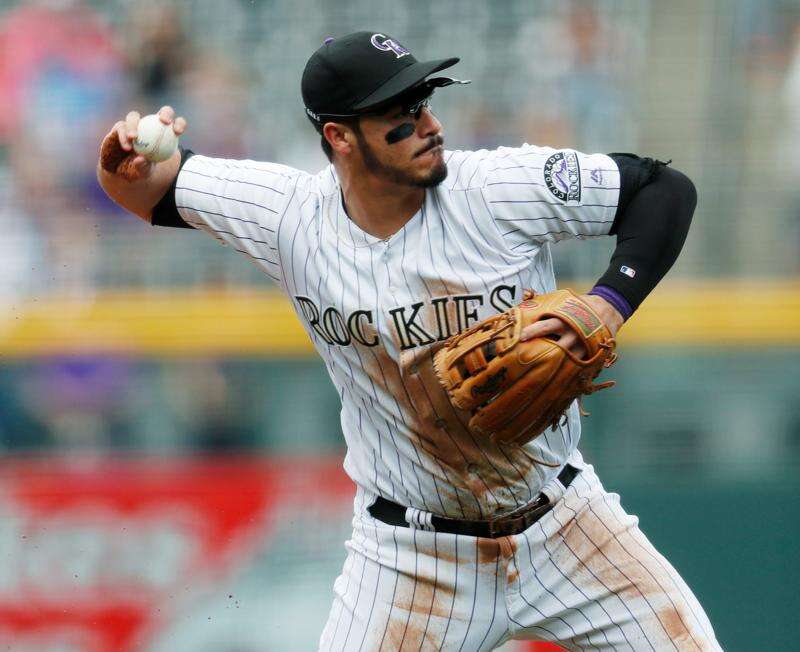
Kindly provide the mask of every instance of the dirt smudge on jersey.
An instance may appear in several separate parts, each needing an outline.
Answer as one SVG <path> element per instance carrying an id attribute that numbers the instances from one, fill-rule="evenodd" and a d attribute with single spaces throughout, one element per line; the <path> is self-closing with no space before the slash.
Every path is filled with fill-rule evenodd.
<path id="1" fill-rule="evenodd" d="M 690 644 L 693 639 L 685 623 L 689 622 L 687 618 L 682 615 L 680 607 L 673 608 L 670 604 L 670 607 L 659 611 L 657 616 L 663 625 L 670 640 L 675 643 L 685 643 Z"/>
<path id="2" fill-rule="evenodd" d="M 456 600 L 454 576 L 455 563 L 446 560 L 452 558 L 455 562 L 454 547 L 449 544 L 433 546 L 433 540 L 416 538 L 418 560 L 428 559 L 416 568 L 416 578 L 405 573 L 399 576 L 381 650 L 430 650 L 449 649 L 448 645 L 463 635 L 463 629 L 475 616 L 471 609 L 471 601 L 462 599 L 460 605 Z M 499 573 L 501 577 L 508 572 L 508 566 L 518 547 L 515 536 L 494 538 L 473 538 L 475 549 L 459 546 L 458 564 L 459 570 L 458 589 L 472 595 L 473 587 L 469 579 L 478 575 L 481 586 L 495 586 L 495 575 Z M 438 561 L 431 562 L 431 557 L 435 551 Z M 382 629 L 374 635 L 382 635 Z"/>
<path id="3" fill-rule="evenodd" d="M 396 596 L 394 603 L 395 607 L 407 612 L 435 616 L 448 619 L 451 609 L 453 594 L 451 587 L 440 586 L 430 578 L 418 577 L 414 586 L 411 590 L 402 592 Z"/>
<path id="4" fill-rule="evenodd" d="M 609 529 L 616 522 L 611 518 L 607 518 L 608 523 L 604 524 L 586 504 L 575 516 L 564 523 L 556 534 L 561 541 L 552 554 L 554 563 L 568 575 L 577 577 L 581 585 L 601 584 L 624 599 L 639 600 L 646 591 L 653 589 L 652 582 L 639 564 L 625 551 Z M 602 506 L 592 506 L 601 510 Z"/>
<path id="5" fill-rule="evenodd" d="M 452 586 L 439 582 L 425 574 L 421 573 L 415 578 L 404 576 L 398 584 L 385 637 L 381 650 L 436 650 L 441 649 L 442 638 L 453 613 L 455 596 Z"/>
<path id="6" fill-rule="evenodd" d="M 501 543 L 504 547 L 504 556 L 508 557 L 512 557 L 516 554 L 518 547 L 517 539 L 513 536 L 509 536 L 507 537 L 503 537 L 500 539 Z"/>
<path id="7" fill-rule="evenodd" d="M 509 570 L 507 574 L 507 584 L 511 585 L 518 580 L 519 576 L 519 570 L 515 568 L 513 570 Z"/>
<path id="8" fill-rule="evenodd" d="M 400 352 L 399 363 L 382 346 L 360 352 L 360 365 L 372 381 L 359 381 L 366 386 L 356 393 L 376 397 L 361 406 L 378 429 L 390 428 L 401 454 L 415 464 L 419 464 L 436 479 L 446 517 L 484 520 L 497 513 L 512 511 L 532 498 L 533 490 L 528 483 L 535 483 L 538 477 L 532 470 L 535 460 L 518 447 L 506 445 L 501 448 L 487 439 L 470 432 L 467 426 L 469 414 L 454 407 L 439 382 L 433 367 L 434 354 L 441 344 Z M 377 389 L 384 387 L 391 395 L 391 402 L 381 401 L 370 385 Z"/>
<path id="9" fill-rule="evenodd" d="M 456 554 L 455 538 L 451 534 L 417 530 L 413 545 L 419 559 L 429 558 L 434 561 L 426 574 L 432 578 L 439 577 L 439 572 L 446 568 L 447 563 L 457 564 L 462 557 Z"/>
<path id="10" fill-rule="evenodd" d="M 388 624 L 384 641 L 380 648 L 381 652 L 400 652 L 414 650 L 437 650 L 441 649 L 435 637 L 430 633 L 425 631 L 424 627 L 418 623 L 399 618 L 393 618 Z"/>
<path id="11" fill-rule="evenodd" d="M 478 559 L 479 563 L 494 562 L 499 557 L 507 559 L 514 555 L 516 552 L 518 545 L 513 536 L 502 536 L 504 537 L 490 538 L 480 537 L 476 539 L 478 551 Z"/>
<path id="12" fill-rule="evenodd" d="M 375 350 L 371 356 L 372 360 L 365 368 L 373 378 L 376 385 L 385 386 L 392 395 L 403 418 L 398 424 L 406 427 L 397 436 L 408 436 L 418 453 L 423 467 L 440 481 L 439 491 L 443 501 L 447 516 L 459 518 L 478 518 L 479 512 L 476 508 L 476 501 L 483 503 L 480 497 L 485 488 L 484 484 L 467 470 L 470 462 L 479 452 L 476 447 L 466 455 L 463 444 L 444 434 L 460 426 L 456 422 L 440 419 L 432 398 L 438 396 L 446 398 L 435 379 L 431 365 L 430 372 L 434 384 L 426 386 L 419 382 L 415 352 L 402 353 L 400 366 L 385 350 Z"/>
<path id="13" fill-rule="evenodd" d="M 476 538 L 476 555 L 479 574 L 492 577 L 496 575 L 501 578 L 505 576 L 507 585 L 511 585 L 519 579 L 519 572 L 515 557 L 518 547 L 516 536 L 507 536 L 494 539 L 488 538 Z"/>
<path id="14" fill-rule="evenodd" d="M 579 509 L 575 517 L 563 525 L 555 536 L 562 541 L 551 554 L 552 561 L 576 583 L 587 587 L 599 583 L 626 603 L 634 613 L 639 612 L 638 618 L 650 621 L 649 627 L 662 630 L 674 642 L 692 643 L 692 649 L 705 641 L 704 634 L 691 632 L 687 629 L 691 624 L 683 607 L 685 600 L 677 590 L 667 572 L 641 547 L 644 543 L 634 538 L 626 523 L 621 522 L 602 500 L 593 500 Z"/>
<path id="15" fill-rule="evenodd" d="M 427 348 L 403 352 L 399 369 L 403 384 L 411 403 L 410 413 L 415 415 L 411 436 L 445 469 L 452 484 L 469 492 L 481 506 L 480 510 L 475 509 L 474 501 L 467 501 L 464 506 L 472 510 L 471 514 L 458 516 L 475 519 L 484 519 L 498 511 L 510 511 L 530 499 L 531 492 L 525 481 L 531 476 L 532 458 L 512 449 L 503 450 L 487 439 L 470 432 L 467 425 L 470 415 L 452 405 L 446 392 L 440 384 L 433 366 L 434 355 L 441 345 L 436 345 Z"/>
<path id="16" fill-rule="evenodd" d="M 477 556 L 479 565 L 490 564 L 488 563 L 495 564 L 501 555 L 501 548 L 498 540 L 487 538 L 479 538 L 476 540 L 477 550 Z"/>

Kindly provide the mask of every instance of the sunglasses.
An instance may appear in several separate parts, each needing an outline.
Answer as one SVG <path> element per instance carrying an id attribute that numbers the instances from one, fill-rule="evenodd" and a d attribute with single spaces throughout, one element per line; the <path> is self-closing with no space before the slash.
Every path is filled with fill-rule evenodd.
<path id="1" fill-rule="evenodd" d="M 413 117 L 416 121 L 420 118 L 423 108 L 430 108 L 430 103 L 433 92 L 432 90 L 429 96 L 407 104 L 401 104 L 401 108 L 399 114 L 404 117 Z"/>

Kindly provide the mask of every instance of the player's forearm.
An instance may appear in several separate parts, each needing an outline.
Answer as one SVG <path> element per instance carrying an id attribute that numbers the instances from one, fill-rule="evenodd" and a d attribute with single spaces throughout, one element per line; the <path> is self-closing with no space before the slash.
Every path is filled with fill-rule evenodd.
<path id="1" fill-rule="evenodd" d="M 622 208 L 615 221 L 613 232 L 617 233 L 617 244 L 608 269 L 598 282 L 599 291 L 592 291 L 613 302 L 615 293 L 629 306 L 629 310 L 622 312 L 626 318 L 636 309 L 660 281 L 677 259 L 688 233 L 697 200 L 696 188 L 691 180 L 679 171 L 662 166 L 650 181 L 637 190 Z"/>
<path id="2" fill-rule="evenodd" d="M 170 159 L 153 165 L 152 171 L 147 177 L 136 180 L 129 181 L 121 175 L 106 171 L 98 161 L 97 175 L 100 185 L 110 198 L 123 208 L 149 222 L 151 218 L 153 208 L 169 189 L 178 174 L 181 158 L 180 152 L 175 152 Z"/>

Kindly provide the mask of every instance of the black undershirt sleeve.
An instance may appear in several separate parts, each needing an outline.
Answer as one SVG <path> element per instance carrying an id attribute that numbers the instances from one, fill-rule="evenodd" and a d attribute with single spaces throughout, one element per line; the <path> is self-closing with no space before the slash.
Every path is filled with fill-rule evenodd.
<path id="1" fill-rule="evenodd" d="M 180 228 L 194 228 L 183 220 L 177 210 L 175 196 L 175 191 L 177 183 L 178 175 L 176 175 L 175 179 L 170 187 L 153 209 L 152 214 L 151 224 L 155 226 L 162 226 Z M 190 157 L 194 154 L 191 150 L 180 148 L 181 155 L 181 159 L 179 171 Z"/>
<path id="2" fill-rule="evenodd" d="M 696 187 L 687 176 L 661 162 L 628 154 L 611 154 L 620 171 L 620 192 L 617 211 L 610 233 L 617 235 L 617 245 L 608 268 L 591 293 L 610 299 L 626 319 L 645 299 L 676 261 L 685 241 L 697 201 Z M 625 302 L 614 301 L 614 294 L 619 295 Z M 627 309 L 620 310 L 619 304 L 625 304 Z"/>

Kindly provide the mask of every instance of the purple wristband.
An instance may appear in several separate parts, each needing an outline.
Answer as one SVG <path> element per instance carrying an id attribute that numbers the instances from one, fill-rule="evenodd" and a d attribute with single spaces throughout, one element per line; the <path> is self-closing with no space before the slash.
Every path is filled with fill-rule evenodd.
<path id="1" fill-rule="evenodd" d="M 634 312 L 627 300 L 616 290 L 606 285 L 596 285 L 587 294 L 598 296 L 609 302 L 622 316 L 626 322 Z"/>

